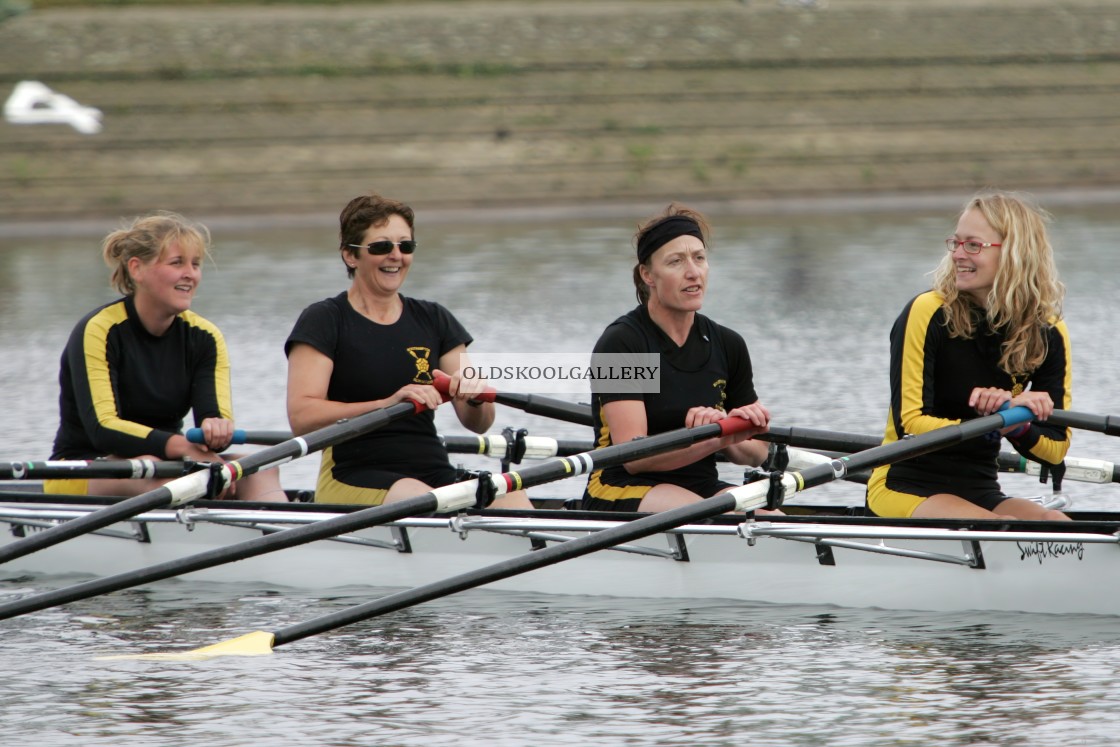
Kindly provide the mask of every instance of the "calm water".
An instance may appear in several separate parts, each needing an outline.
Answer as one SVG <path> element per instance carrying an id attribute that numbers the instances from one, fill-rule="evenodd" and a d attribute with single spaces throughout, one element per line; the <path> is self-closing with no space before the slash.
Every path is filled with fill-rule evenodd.
<path id="1" fill-rule="evenodd" d="M 993 614 L 958 616 L 726 604 L 677 605 L 596 598 L 557 599 L 479 590 L 278 648 L 273 657 L 188 664 L 93 661 L 94 655 L 195 647 L 258 629 L 272 630 L 364 601 L 376 592 L 351 588 L 326 599 L 292 591 L 169 582 L 3 623 L 0 744 L 81 745 L 802 744 L 895 745 L 1112 744 L 1120 718 L 1120 622 L 1115 618 Z M 887 331 L 904 302 L 924 288 L 952 223 L 951 215 L 893 214 L 718 220 L 707 314 L 743 332 L 754 358 L 758 390 L 779 423 L 878 434 L 886 411 Z M 629 239 L 633 220 L 578 224 L 424 226 L 407 291 L 446 303 L 473 333 L 476 352 L 574 352 L 588 349 L 606 323 L 632 306 Z M 285 429 L 283 341 L 301 308 L 346 286 L 328 220 L 322 230 L 216 231 L 214 257 L 195 308 L 221 326 L 230 345 L 239 425 L 255 429 Z M 111 295 L 94 236 L 0 241 L 0 403 L 5 413 L 0 459 L 46 458 L 55 427 L 58 355 L 76 318 Z M 1112 381 L 1120 360 L 1114 340 L 1114 247 L 1120 244 L 1120 223 L 1108 215 L 1061 210 L 1054 227 L 1074 344 L 1074 410 L 1120 414 L 1120 397 Z M 564 438 L 589 438 L 585 429 L 501 409 L 497 423 Z M 1071 454 L 1120 460 L 1118 439 L 1078 432 Z M 1068 485 L 1077 506 L 1120 508 L 1116 486 Z M 805 500 L 860 502 L 862 488 L 838 483 L 804 493 Z M 0 595 L 21 594 L 74 580 L 0 577 Z M 283 467 L 288 486 L 312 486 L 316 465 L 311 458 Z M 1005 484 L 1020 495 L 1043 489 L 1028 478 L 1008 477 Z M 537 492 L 574 496 L 580 485 L 560 483 Z M 441 415 L 445 432 L 463 432 Z"/>

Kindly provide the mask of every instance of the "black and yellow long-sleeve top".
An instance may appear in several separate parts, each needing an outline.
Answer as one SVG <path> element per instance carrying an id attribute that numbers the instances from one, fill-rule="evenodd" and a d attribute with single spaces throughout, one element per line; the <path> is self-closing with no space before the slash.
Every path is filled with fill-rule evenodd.
<path id="1" fill-rule="evenodd" d="M 916 296 L 904 309 L 891 330 L 890 379 L 891 401 L 884 444 L 980 416 L 968 404 L 972 390 L 977 387 L 996 387 L 1018 394 L 1027 389 L 1049 392 L 1056 408 L 1070 409 L 1071 363 L 1068 329 L 1062 320 L 1047 328 L 1047 355 L 1038 369 L 1026 376 L 1012 377 L 998 366 L 1004 335 L 980 319 L 972 339 L 951 338 L 946 327 L 942 296 L 932 290 Z M 1001 438 L 977 438 L 889 466 L 888 477 L 919 480 L 926 476 L 996 479 Z M 1057 465 L 1064 458 L 1070 442 L 1069 430 L 1036 421 L 1012 443 L 1021 454 L 1036 461 Z"/>
<path id="2" fill-rule="evenodd" d="M 218 327 L 189 310 L 178 315 L 166 333 L 157 337 L 145 330 L 138 317 L 131 297 L 127 297 L 93 310 L 76 325 L 62 354 L 60 374 L 60 422 L 51 459 L 87 459 L 110 455 L 126 458 L 148 455 L 166 458 L 166 445 L 171 436 L 181 431 L 186 414 L 192 410 L 196 426 L 209 417 L 233 418 L 228 352 Z"/>

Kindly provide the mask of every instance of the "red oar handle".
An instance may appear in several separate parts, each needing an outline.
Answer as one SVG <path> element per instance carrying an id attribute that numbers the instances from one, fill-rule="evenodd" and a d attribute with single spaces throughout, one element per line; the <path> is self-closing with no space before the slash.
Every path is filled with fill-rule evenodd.
<path id="1" fill-rule="evenodd" d="M 750 420 L 735 416 L 737 417 L 728 417 L 718 421 L 722 436 L 730 435 L 756 427 Z"/>
<path id="2" fill-rule="evenodd" d="M 449 389 L 450 381 L 450 377 L 438 373 L 434 378 L 433 385 L 446 401 L 450 398 Z M 497 395 L 496 389 L 488 386 L 484 391 L 475 395 L 474 400 L 484 402 L 494 402 Z"/>

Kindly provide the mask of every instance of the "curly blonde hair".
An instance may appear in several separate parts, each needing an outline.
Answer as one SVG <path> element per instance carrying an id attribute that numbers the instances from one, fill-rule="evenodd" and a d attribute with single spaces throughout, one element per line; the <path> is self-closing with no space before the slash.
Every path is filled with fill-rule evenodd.
<path id="1" fill-rule="evenodd" d="M 993 286 L 982 309 L 970 296 L 957 292 L 955 265 L 951 254 L 945 256 L 934 272 L 934 289 L 943 297 L 948 331 L 952 337 L 972 338 L 975 333 L 973 320 L 983 313 L 992 329 L 1005 332 L 999 367 L 1012 376 L 1026 375 L 1037 369 L 1047 355 L 1046 329 L 1061 319 L 1065 287 L 1059 280 L 1047 229 L 1050 215 L 1039 207 L 1028 196 L 1009 192 L 990 192 L 976 194 L 963 207 L 961 216 L 971 210 L 978 210 L 1001 238 L 1001 255 Z"/>

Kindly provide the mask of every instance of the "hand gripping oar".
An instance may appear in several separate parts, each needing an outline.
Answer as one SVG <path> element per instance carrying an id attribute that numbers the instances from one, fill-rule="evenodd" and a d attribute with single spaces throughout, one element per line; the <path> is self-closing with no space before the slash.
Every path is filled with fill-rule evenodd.
<path id="1" fill-rule="evenodd" d="M 419 496 L 338 516 L 190 556 L 20 599 L 0 605 L 0 620 L 90 597 L 152 582 L 358 530 L 421 514 L 454 511 L 474 506 L 479 492 L 479 480 L 475 479 L 438 488 Z M 567 457 L 559 457 L 520 470 L 491 476 L 490 481 L 482 486 L 497 495 L 564 478 L 588 473 L 595 469 L 615 465 L 689 446 L 697 442 L 742 431 L 752 427 L 750 421 L 739 418 L 729 418 L 716 423 L 676 430 Z"/>
<path id="2" fill-rule="evenodd" d="M 272 632 L 258 631 L 209 646 L 182 653 L 113 656 L 104 658 L 151 658 L 163 660 L 194 660 L 226 655 L 259 655 L 271 653 L 275 647 L 347 625 L 587 554 L 732 511 L 748 511 L 772 504 L 769 496 L 774 487 L 770 482 L 754 482 L 692 504 L 637 519 L 430 584 L 392 594 L 377 600 Z M 924 454 L 1001 428 L 1030 420 L 1033 414 L 1026 408 L 1017 407 L 1000 413 L 949 426 L 795 472 L 783 474 L 778 487 L 784 496 L 827 482 L 840 479 L 849 471 L 869 468 Z"/>
<path id="3" fill-rule="evenodd" d="M 208 469 L 183 476 L 152 490 L 28 536 L 0 548 L 0 563 L 4 563 L 66 540 L 130 518 L 147 510 L 175 506 L 220 492 L 233 482 L 263 469 L 273 467 L 310 453 L 374 430 L 394 421 L 425 409 L 422 405 L 411 401 L 400 403 L 353 418 L 341 421 L 312 432 L 226 463 L 212 463 Z"/>
<path id="4" fill-rule="evenodd" d="M 72 479 L 97 479 L 108 478 L 141 479 L 182 477 L 205 466 L 199 462 L 161 461 L 148 459 L 130 459 L 126 460 L 58 460 L 11 462 L 0 462 L 0 480 Z"/>

